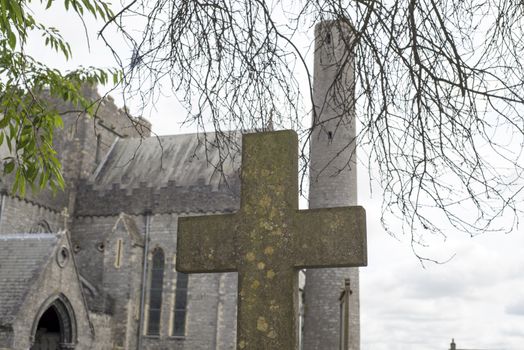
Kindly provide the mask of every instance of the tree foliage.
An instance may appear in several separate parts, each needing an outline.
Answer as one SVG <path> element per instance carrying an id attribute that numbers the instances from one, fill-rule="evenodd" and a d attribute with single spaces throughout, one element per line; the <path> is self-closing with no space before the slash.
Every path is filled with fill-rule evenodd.
<path id="1" fill-rule="evenodd" d="M 383 206 L 386 229 L 395 218 L 400 218 L 415 244 L 422 243 L 426 232 L 440 234 L 446 225 L 472 234 L 501 229 L 496 220 L 509 214 L 518 220 L 523 187 L 523 161 L 521 153 L 524 140 L 524 30 L 524 3 L 520 1 L 469 0 L 459 1 L 437 0 L 382 1 L 366 0 L 297 0 L 292 2 L 273 0 L 193 0 L 151 1 L 133 0 L 110 21 L 119 27 L 133 49 L 131 61 L 122 60 L 128 95 L 137 95 L 147 104 L 169 85 L 189 111 L 186 121 L 205 128 L 211 124 L 215 130 L 263 128 L 271 121 L 275 127 L 293 127 L 303 130 L 306 140 L 311 125 L 302 126 L 303 109 L 311 98 L 312 73 L 306 61 L 310 48 L 304 46 L 300 35 L 321 20 L 334 19 L 353 27 L 354 37 L 344 43 L 354 53 L 356 72 L 356 104 L 359 129 L 358 141 L 373 173 L 377 170 L 385 197 Z M 141 30 L 134 31 L 127 25 L 131 19 L 143 23 Z M 305 75 L 309 85 L 304 89 L 296 75 Z"/>
<path id="2" fill-rule="evenodd" d="M 81 111 L 93 112 L 93 102 L 86 99 L 81 93 L 82 84 L 106 83 L 111 76 L 116 80 L 119 76 L 118 71 L 93 68 L 81 68 L 65 73 L 43 64 L 26 53 L 26 45 L 31 34 L 39 34 L 47 47 L 69 60 L 72 56 L 70 45 L 66 42 L 56 28 L 44 25 L 37 20 L 30 8 L 31 0 L 0 0 L 0 148 L 8 151 L 0 153 L 0 164 L 3 164 L 3 177 L 14 173 L 13 191 L 24 195 L 28 183 L 34 190 L 48 186 L 55 190 L 64 186 L 64 182 L 61 173 L 61 167 L 53 147 L 53 138 L 54 130 L 62 126 L 61 115 L 49 105 L 49 96 L 70 102 Z M 104 0 L 65 0 L 64 5 L 67 10 L 81 17 L 88 14 L 103 20 L 111 19 L 112 11 Z M 41 1 L 48 9 L 56 3 L 52 0 Z"/>

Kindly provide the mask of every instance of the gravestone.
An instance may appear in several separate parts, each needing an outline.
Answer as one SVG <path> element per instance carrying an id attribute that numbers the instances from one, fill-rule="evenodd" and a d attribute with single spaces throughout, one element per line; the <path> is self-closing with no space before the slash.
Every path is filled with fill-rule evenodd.
<path id="1" fill-rule="evenodd" d="M 177 245 L 177 270 L 184 273 L 238 272 L 237 349 L 267 349 L 292 350 L 298 347 L 298 270 L 302 268 L 341 267 L 363 266 L 367 264 L 365 211 L 361 206 L 306 210 L 298 210 L 298 141 L 296 133 L 292 131 L 272 132 L 243 135 L 242 146 L 241 203 L 239 211 L 234 214 L 187 217 L 179 219 Z"/>

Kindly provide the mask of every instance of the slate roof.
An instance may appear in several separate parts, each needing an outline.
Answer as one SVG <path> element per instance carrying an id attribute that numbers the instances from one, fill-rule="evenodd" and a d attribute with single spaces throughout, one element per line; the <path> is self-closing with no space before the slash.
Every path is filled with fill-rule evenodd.
<path id="1" fill-rule="evenodd" d="M 0 325 L 7 325 L 13 322 L 31 286 L 38 278 L 41 272 L 45 267 L 46 263 L 55 250 L 60 238 L 56 235 L 52 234 L 5 234 L 0 236 Z"/>
<path id="2" fill-rule="evenodd" d="M 225 180 L 234 176 L 240 167 L 240 154 L 239 150 L 240 136 L 233 135 L 228 141 L 219 146 L 214 132 L 205 134 L 187 134 L 152 137 L 141 140 L 136 138 L 121 139 L 117 141 L 103 163 L 90 179 L 94 184 L 94 189 L 111 189 L 114 184 L 119 184 L 121 188 L 139 188 L 141 183 L 145 183 L 149 186 L 158 188 L 166 186 L 170 182 L 174 182 L 178 186 L 210 185 L 214 191 L 222 186 Z M 222 165 L 222 169 L 217 168 Z"/>
<path id="3" fill-rule="evenodd" d="M 88 180 L 78 188 L 76 215 L 118 215 L 121 211 L 128 214 L 188 212 L 207 212 L 211 211 L 226 212 L 234 211 L 239 207 L 241 148 L 241 133 L 229 133 L 218 139 L 215 133 L 161 136 L 143 139 L 129 138 L 117 140 L 98 168 Z"/>

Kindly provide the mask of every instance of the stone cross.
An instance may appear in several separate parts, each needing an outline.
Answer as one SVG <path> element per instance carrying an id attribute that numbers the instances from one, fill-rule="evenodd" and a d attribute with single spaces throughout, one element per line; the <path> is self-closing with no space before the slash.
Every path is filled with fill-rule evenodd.
<path id="1" fill-rule="evenodd" d="M 187 217 L 180 218 L 178 222 L 177 257 L 177 270 L 184 273 L 238 272 L 237 349 L 264 349 L 293 350 L 298 348 L 298 270 L 302 268 L 341 267 L 363 266 L 367 264 L 365 210 L 360 206 L 307 210 L 298 210 L 298 135 L 291 130 L 243 135 L 242 145 L 241 201 L 239 211 L 234 214 Z"/>

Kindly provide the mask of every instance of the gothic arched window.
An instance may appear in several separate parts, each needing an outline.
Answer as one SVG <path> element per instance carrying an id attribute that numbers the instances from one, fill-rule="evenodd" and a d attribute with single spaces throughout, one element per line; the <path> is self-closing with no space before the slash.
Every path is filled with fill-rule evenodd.
<path id="1" fill-rule="evenodd" d="M 49 224 L 46 220 L 42 219 L 36 223 L 30 228 L 29 233 L 51 233 L 53 232 Z"/>
<path id="2" fill-rule="evenodd" d="M 160 248 L 156 248 L 153 252 L 152 257 L 151 280 L 149 295 L 149 313 L 147 333 L 149 335 L 160 335 L 160 324 L 162 301 L 163 282 L 164 272 L 164 251 Z"/>
<path id="3" fill-rule="evenodd" d="M 185 334 L 186 308 L 187 309 L 188 282 L 188 275 L 184 273 L 177 273 L 176 284 L 175 300 L 174 311 L 174 318 L 172 334 L 174 336 L 184 336 Z"/>

